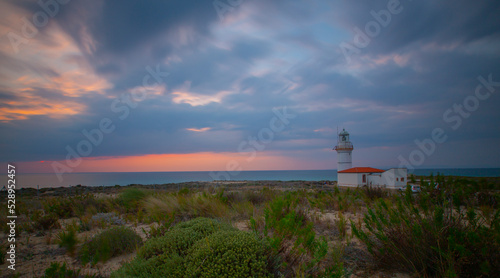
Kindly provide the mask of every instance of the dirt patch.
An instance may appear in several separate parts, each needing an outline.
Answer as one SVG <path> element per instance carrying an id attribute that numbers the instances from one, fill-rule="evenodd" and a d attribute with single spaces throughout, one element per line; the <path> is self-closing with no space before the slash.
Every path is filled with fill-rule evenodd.
<path id="1" fill-rule="evenodd" d="M 248 222 L 246 219 L 245 221 L 241 221 L 233 223 L 233 226 L 239 230 L 244 231 L 250 231 L 250 227 L 248 226 Z"/>

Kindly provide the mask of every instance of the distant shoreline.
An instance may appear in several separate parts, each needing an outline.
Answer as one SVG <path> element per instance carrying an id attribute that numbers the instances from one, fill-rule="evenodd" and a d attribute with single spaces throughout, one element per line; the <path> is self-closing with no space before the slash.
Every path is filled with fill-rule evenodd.
<path id="1" fill-rule="evenodd" d="M 210 189 L 223 187 L 229 190 L 238 190 L 245 189 L 250 190 L 265 187 L 287 189 L 312 189 L 333 190 L 337 185 L 337 181 L 300 181 L 302 180 L 288 181 L 265 180 L 253 181 L 254 180 L 240 181 L 236 180 L 232 181 L 218 180 L 220 181 L 195 181 L 175 183 L 153 184 L 135 184 L 107 186 L 92 186 L 82 185 L 51 187 L 40 187 L 39 189 L 31 187 L 17 189 L 16 192 L 22 196 L 66 196 L 91 193 L 94 194 L 115 194 L 126 188 L 138 188 L 147 190 L 170 191 L 175 191 L 183 189 L 195 190 L 206 189 Z M 496 184 L 497 187 L 500 187 L 500 177 L 479 177 L 451 176 L 455 178 L 461 178 L 478 181 L 484 180 Z M 417 183 L 421 177 L 425 178 L 429 176 L 414 176 Z M 6 191 L 1 191 L 0 195 L 6 194 Z"/>
<path id="2" fill-rule="evenodd" d="M 17 188 L 46 188 L 69 187 L 80 185 L 95 187 L 104 186 L 108 187 L 117 185 L 124 186 L 131 184 L 174 184 L 194 182 L 201 183 L 214 181 L 209 172 L 133 172 L 89 173 L 74 173 L 66 174 L 61 183 L 54 174 L 17 174 Z M 335 182 L 337 179 L 337 170 L 273 170 L 271 171 L 255 171 L 227 172 L 230 179 L 226 180 L 227 176 L 220 175 L 217 180 L 235 182 L 278 181 L 290 182 L 295 181 L 302 181 L 309 182 L 322 181 Z M 415 169 L 413 173 L 415 176 L 435 174 L 439 173 L 446 176 L 485 177 L 500 177 L 500 168 L 449 168 L 445 169 Z M 6 174 L 0 177 L 0 188 L 6 184 L 7 178 Z"/>

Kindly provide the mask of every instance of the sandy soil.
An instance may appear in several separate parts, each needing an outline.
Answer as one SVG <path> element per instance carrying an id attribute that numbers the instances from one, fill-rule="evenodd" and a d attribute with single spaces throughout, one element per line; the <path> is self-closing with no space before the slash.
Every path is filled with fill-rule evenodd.
<path id="1" fill-rule="evenodd" d="M 65 249 L 58 246 L 55 242 L 56 234 L 62 230 L 58 229 L 49 234 L 30 235 L 23 233 L 18 239 L 16 251 L 17 252 L 16 265 L 16 271 L 23 277 L 39 277 L 43 275 L 45 269 L 49 267 L 52 262 L 66 263 L 71 268 L 82 268 L 81 274 L 97 274 L 101 276 L 109 276 L 111 272 L 115 271 L 124 263 L 131 260 L 135 257 L 135 253 L 119 256 L 111 259 L 105 263 L 99 263 L 92 267 L 90 265 L 82 266 L 76 256 L 70 256 Z M 150 231 L 150 225 L 142 225 L 136 226 L 127 225 L 145 240 L 146 236 L 145 231 Z M 101 229 L 94 229 L 90 231 L 79 233 L 78 238 L 80 243 L 102 231 Z M 8 277 L 13 272 L 7 269 L 9 262 L 0 265 L 0 277 Z M 73 220 L 71 219 L 66 219 L 61 221 L 62 228 Z M 0 236 L 4 242 L 6 235 L 2 233 Z"/>

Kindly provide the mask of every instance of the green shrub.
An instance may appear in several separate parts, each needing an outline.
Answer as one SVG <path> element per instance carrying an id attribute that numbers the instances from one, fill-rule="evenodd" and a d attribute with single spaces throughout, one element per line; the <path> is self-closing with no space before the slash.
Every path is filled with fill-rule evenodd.
<path id="1" fill-rule="evenodd" d="M 83 245 L 80 251 L 80 259 L 84 264 L 88 263 L 95 264 L 100 261 L 106 261 L 115 256 L 133 251 L 142 244 L 142 239 L 132 229 L 121 226 L 123 227 L 115 227 L 104 231 L 94 237 Z"/>
<path id="2" fill-rule="evenodd" d="M 287 277 L 310 274 L 318 268 L 318 264 L 323 261 L 327 254 L 328 248 L 327 242 L 325 238 L 318 239 L 313 228 L 313 223 L 308 216 L 308 208 L 309 202 L 305 197 L 308 193 L 300 191 L 291 193 L 287 193 L 283 196 L 278 196 L 265 207 L 264 214 L 264 227 L 258 227 L 256 220 L 252 218 L 250 221 L 252 229 L 263 237 L 265 241 L 269 242 L 272 249 L 271 260 L 275 265 L 272 266 Z"/>
<path id="3" fill-rule="evenodd" d="M 483 225 L 483 220 L 476 215 L 475 209 L 464 210 L 459 208 L 449 207 L 446 201 L 442 206 L 428 207 L 424 208 L 416 206 L 408 196 L 393 205 L 381 200 L 365 214 L 364 221 L 367 229 L 358 229 L 352 222 L 351 225 L 354 235 L 367 245 L 368 250 L 374 257 L 379 266 L 387 268 L 415 272 L 418 276 L 433 277 L 492 277 L 495 269 L 500 269 L 500 229 L 500 224 Z M 498 223 L 499 217 L 497 213 L 492 223 Z"/>
<path id="4" fill-rule="evenodd" d="M 43 203 L 42 204 L 45 212 L 50 214 L 54 214 L 58 216 L 60 218 L 68 218 L 73 216 L 73 204 L 71 200 L 71 198 L 55 197 L 50 197 L 41 202 Z"/>
<path id="5" fill-rule="evenodd" d="M 127 208 L 131 208 L 136 207 L 139 201 L 140 201 L 147 196 L 146 195 L 145 191 L 137 188 L 127 188 L 120 194 L 118 198 L 118 202 Z"/>
<path id="6" fill-rule="evenodd" d="M 72 270 L 68 268 L 67 267 L 66 263 L 63 263 L 62 265 L 58 262 L 52 262 L 49 268 L 46 269 L 43 277 L 52 278 L 73 278 L 80 277 L 80 270 Z"/>
<path id="7" fill-rule="evenodd" d="M 175 253 L 170 254 L 164 254 L 147 259 L 137 258 L 130 262 L 125 264 L 118 270 L 111 274 L 111 278 L 124 278 L 131 277 L 138 278 L 161 277 L 173 278 L 184 277 L 185 266 L 184 263 L 184 258 Z"/>
<path id="8" fill-rule="evenodd" d="M 45 270 L 43 278 L 78 278 L 83 277 L 87 278 L 98 277 L 95 275 L 82 275 L 81 273 L 81 269 L 76 269 L 74 270 L 67 267 L 66 263 L 63 263 L 62 265 L 58 262 L 52 262 L 50 266 L 50 267 Z"/>
<path id="9" fill-rule="evenodd" d="M 138 257 L 143 259 L 147 259 L 164 254 L 176 253 L 180 255 L 184 255 L 187 251 L 195 242 L 204 237 L 203 235 L 195 232 L 189 229 L 184 229 L 182 230 L 178 229 L 176 230 L 172 230 L 168 232 L 162 237 L 153 238 L 145 242 L 144 246 L 141 247 L 138 252 Z"/>
<path id="10" fill-rule="evenodd" d="M 259 205 L 261 204 L 266 203 L 272 200 L 279 194 L 281 194 L 282 193 L 278 190 L 269 189 L 268 187 L 264 187 L 259 191 L 249 190 L 245 192 L 245 199 L 249 201 L 253 204 L 255 205 Z"/>
<path id="11" fill-rule="evenodd" d="M 57 242 L 60 247 L 64 247 L 71 256 L 73 256 L 76 246 L 77 243 L 78 245 L 78 240 L 75 229 L 70 228 L 65 231 L 62 231 L 58 233 L 57 238 Z"/>
<path id="12" fill-rule="evenodd" d="M 347 220 L 343 213 L 339 211 L 338 216 L 338 220 L 336 220 L 337 230 L 338 228 L 339 234 L 341 239 L 344 239 L 346 237 L 347 233 Z"/>
<path id="13" fill-rule="evenodd" d="M 248 219 L 253 215 L 255 210 L 255 206 L 249 201 L 241 201 L 243 202 L 233 203 L 231 206 L 234 211 L 243 219 Z"/>
<path id="14" fill-rule="evenodd" d="M 179 223 L 173 227 L 174 230 L 179 229 L 190 229 L 205 236 L 207 236 L 215 232 L 225 230 L 234 230 L 234 228 L 229 224 L 212 219 L 209 218 L 199 217 L 186 222 Z"/>
<path id="15" fill-rule="evenodd" d="M 175 220 L 175 217 L 171 216 L 165 216 L 161 219 L 157 219 L 159 218 L 154 219 L 157 224 L 158 222 L 158 225 L 151 225 L 149 231 L 143 230 L 147 237 L 147 239 L 149 239 L 163 236 L 171 229 L 173 224 Z"/>
<path id="16" fill-rule="evenodd" d="M 208 236 L 222 232 L 237 230 L 230 225 L 213 219 L 203 218 L 197 218 L 189 221 L 180 223 L 165 232 L 163 236 L 151 238 L 139 249 L 136 258 L 132 261 L 124 265 L 118 270 L 112 274 L 112 277 L 184 277 L 185 265 L 185 257 L 189 255 L 192 246 L 201 241 L 205 241 Z"/>
<path id="17" fill-rule="evenodd" d="M 267 259 L 264 244 L 251 233 L 239 231 L 225 231 L 216 233 L 203 240 L 198 241 L 191 249 L 186 259 L 186 277 L 265 277 L 270 275 L 267 269 Z"/>
<path id="18" fill-rule="evenodd" d="M 147 241 L 142 248 L 138 251 L 138 257 L 146 259 L 164 254 L 176 253 L 183 256 L 192 245 L 197 241 L 215 232 L 229 230 L 234 230 L 234 228 L 228 224 L 222 223 L 213 219 L 203 218 L 198 218 L 186 222 L 180 223 L 175 226 L 162 237 L 153 238 Z"/>
<path id="19" fill-rule="evenodd" d="M 73 196 L 65 197 L 50 197 L 46 198 L 42 201 L 42 205 L 44 210 L 46 214 L 53 214 L 60 218 L 68 218 L 77 216 L 78 217 L 82 216 L 89 210 L 95 210 L 99 212 L 105 212 L 109 210 L 111 206 L 107 200 L 103 199 L 104 200 L 98 199 L 93 195 L 91 194 L 82 194 Z"/>
<path id="20" fill-rule="evenodd" d="M 86 216 L 81 216 L 79 219 L 79 228 L 78 228 L 80 232 L 89 231 L 92 229 L 92 219 L 90 216 L 84 215 Z"/>

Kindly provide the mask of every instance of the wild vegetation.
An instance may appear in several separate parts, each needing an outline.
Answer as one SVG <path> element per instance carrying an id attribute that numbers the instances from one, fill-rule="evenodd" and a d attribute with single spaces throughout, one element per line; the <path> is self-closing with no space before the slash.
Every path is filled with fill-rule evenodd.
<path id="1" fill-rule="evenodd" d="M 499 179 L 482 179 L 438 176 L 412 178 L 421 184 L 421 192 L 413 193 L 409 188 L 403 192 L 374 188 L 344 189 L 318 182 L 278 182 L 209 184 L 205 187 L 194 183 L 183 186 L 137 186 L 104 188 L 97 192 L 81 187 L 55 191 L 58 196 L 41 196 L 25 194 L 18 201 L 18 272 L 23 275 L 53 277 L 221 277 L 322 277 L 377 276 L 381 273 L 399 273 L 408 277 L 494 277 L 496 270 L 500 269 Z M 2 270 L 1 275 L 11 274 Z"/>
<path id="2" fill-rule="evenodd" d="M 230 225 L 207 218 L 197 218 L 192 220 L 178 224 L 161 236 L 148 240 L 144 246 L 139 250 L 135 259 L 112 274 L 112 277 L 220 277 L 224 276 L 231 277 L 259 277 L 268 276 L 264 243 L 251 233 L 237 230 Z"/>
<path id="3" fill-rule="evenodd" d="M 469 183 L 462 180 L 445 179 L 438 175 L 436 183 L 433 176 L 429 181 L 421 181 L 424 190 L 418 195 L 414 196 L 409 189 L 404 193 L 402 197 L 392 201 L 381 199 L 365 214 L 364 219 L 365 227 L 359 228 L 351 222 L 353 233 L 365 244 L 379 266 L 411 272 L 423 277 L 486 277 L 496 275 L 500 265 L 500 213 L 498 209 L 498 191 L 493 193 L 483 190 L 493 188 L 483 183 Z"/>
<path id="4" fill-rule="evenodd" d="M 85 242 L 82 246 L 79 253 L 80 259 L 83 264 L 90 263 L 93 265 L 100 261 L 106 261 L 115 256 L 125 253 L 132 252 L 142 245 L 142 239 L 134 231 L 126 227 L 120 226 L 108 229 L 98 234 L 91 239 Z"/>

